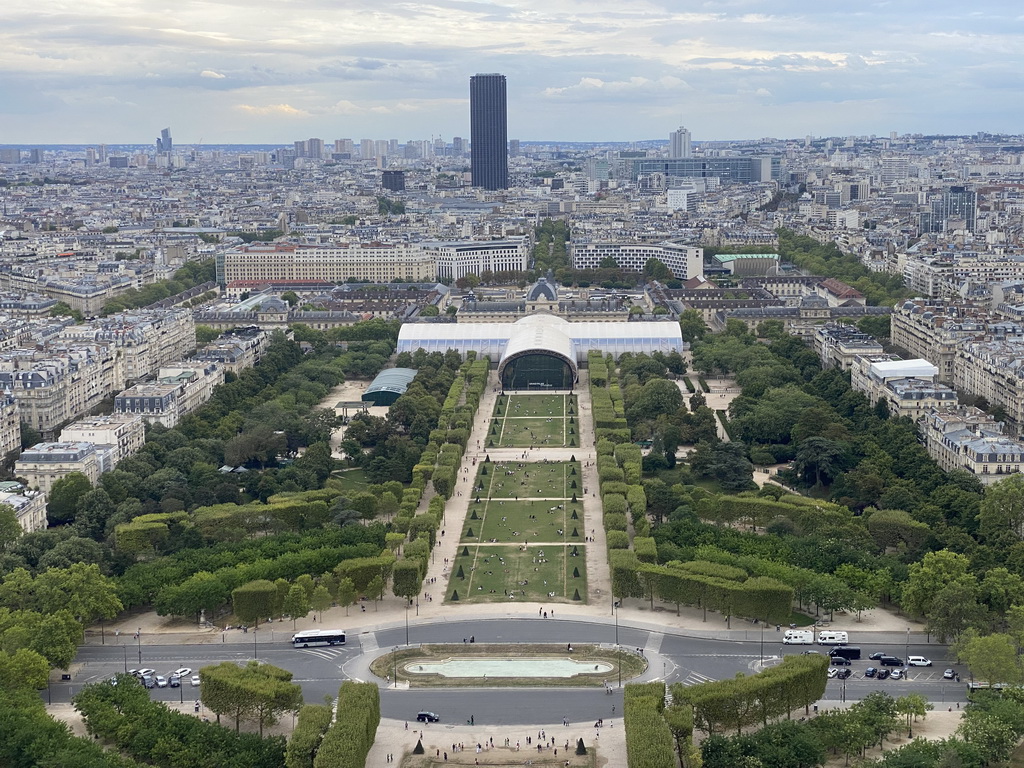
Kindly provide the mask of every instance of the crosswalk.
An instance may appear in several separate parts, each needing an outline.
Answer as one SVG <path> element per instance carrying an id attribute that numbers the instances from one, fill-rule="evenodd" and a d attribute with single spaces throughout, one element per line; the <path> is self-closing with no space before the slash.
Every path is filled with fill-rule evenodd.
<path id="1" fill-rule="evenodd" d="M 298 649 L 299 653 L 316 656 L 329 661 L 333 661 L 341 659 L 345 654 L 347 650 L 343 647 L 334 646 L 336 647 L 322 647 Z"/>
<path id="2" fill-rule="evenodd" d="M 681 681 L 684 686 L 692 686 L 710 682 L 714 682 L 716 678 L 709 677 L 694 671 L 689 671 L 686 677 Z"/>

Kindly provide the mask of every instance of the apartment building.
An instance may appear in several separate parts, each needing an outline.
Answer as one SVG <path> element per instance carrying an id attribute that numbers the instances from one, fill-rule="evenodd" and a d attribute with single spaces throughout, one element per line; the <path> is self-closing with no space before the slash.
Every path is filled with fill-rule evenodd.
<path id="1" fill-rule="evenodd" d="M 954 362 L 953 384 L 957 389 L 985 398 L 992 406 L 1000 406 L 1005 412 L 1013 430 L 1018 434 L 1024 425 L 1024 339 L 1010 339 L 999 341 L 964 342 L 961 346 Z"/>
<path id="2" fill-rule="evenodd" d="M 1004 426 L 980 409 L 971 407 L 941 408 L 924 415 L 919 422 L 919 429 L 929 454 L 944 471 L 963 469 L 972 473 L 983 483 L 987 485 L 1000 481 L 1009 474 L 1019 472 L 1024 461 L 1024 444 L 1004 434 Z"/>
<path id="3" fill-rule="evenodd" d="M 0 461 L 4 461 L 8 457 L 19 451 L 21 446 L 20 427 L 20 419 L 18 402 L 9 391 L 0 393 Z"/>
<path id="4" fill-rule="evenodd" d="M 961 342 L 984 337 L 988 327 L 989 316 L 975 308 L 950 302 L 934 301 L 917 299 L 894 305 L 890 323 L 892 344 L 907 351 L 910 355 L 928 360 L 938 368 L 938 380 L 949 385 L 954 381 L 954 364 Z"/>
<path id="5" fill-rule="evenodd" d="M 229 332 L 198 350 L 192 359 L 198 361 L 214 363 L 226 373 L 230 372 L 236 375 L 247 368 L 252 367 L 258 363 L 269 340 L 269 335 L 257 327 L 249 327 Z"/>
<path id="6" fill-rule="evenodd" d="M 232 249 L 218 256 L 217 279 L 221 285 L 240 280 L 290 280 L 341 283 L 351 279 L 378 282 L 390 282 L 397 279 L 412 282 L 435 280 L 437 272 L 437 258 L 417 244 L 411 243 L 384 244 L 380 243 L 363 243 L 308 246 L 291 244 L 276 243 L 272 244 L 255 244 Z"/>
<path id="7" fill-rule="evenodd" d="M 665 264 L 676 278 L 684 281 L 703 274 L 703 248 L 671 242 L 654 243 L 632 242 L 578 242 L 574 240 L 571 244 L 572 263 L 575 269 L 597 269 L 605 259 L 612 258 L 621 270 L 642 272 L 648 260 L 654 258 Z"/>
<path id="8" fill-rule="evenodd" d="M 114 460 L 115 464 L 135 453 L 142 448 L 145 442 L 145 423 L 139 414 L 116 413 L 108 415 L 88 417 L 76 421 L 63 428 L 59 437 L 59 443 L 93 443 L 98 445 L 114 447 Z"/>
<path id="9" fill-rule="evenodd" d="M 49 494 L 57 481 L 74 472 L 78 472 L 86 476 L 91 483 L 96 483 L 102 473 L 113 469 L 114 448 L 110 446 L 102 446 L 87 442 L 43 442 L 35 445 L 23 452 L 15 464 L 15 475 L 23 479 L 29 487 Z"/>
<path id="10" fill-rule="evenodd" d="M 184 416 L 193 411 L 208 400 L 215 386 L 224 380 L 223 370 L 211 363 L 183 363 L 179 365 L 161 368 L 156 382 L 139 384 L 125 390 L 115 397 L 115 412 L 126 414 L 138 414 L 146 422 L 151 424 L 158 423 L 172 429 Z"/>
<path id="11" fill-rule="evenodd" d="M 46 497 L 43 492 L 31 490 L 17 481 L 0 482 L 0 505 L 6 505 L 14 509 L 16 517 L 24 532 L 28 533 L 43 530 L 47 527 L 46 505 Z"/>
<path id="12" fill-rule="evenodd" d="M 883 354 L 883 346 L 871 336 L 860 331 L 855 326 L 833 323 L 828 323 L 817 328 L 814 335 L 813 348 L 821 360 L 823 368 L 837 367 L 846 372 L 851 369 L 856 358 L 860 356 L 877 356 Z"/>
<path id="13" fill-rule="evenodd" d="M 437 266 L 437 279 L 453 281 L 470 274 L 479 275 L 486 271 L 495 272 L 522 272 L 528 269 L 530 250 L 530 242 L 526 237 L 513 240 L 475 241 L 443 243 L 422 243 L 423 250 L 435 258 Z"/>
<path id="14" fill-rule="evenodd" d="M 934 409 L 958 405 L 957 395 L 954 390 L 937 382 L 938 369 L 925 359 L 902 360 L 890 355 L 866 355 L 856 357 L 851 368 L 851 387 L 865 393 L 872 405 L 882 401 L 887 403 L 890 414 L 895 417 L 909 417 L 916 420 Z"/>

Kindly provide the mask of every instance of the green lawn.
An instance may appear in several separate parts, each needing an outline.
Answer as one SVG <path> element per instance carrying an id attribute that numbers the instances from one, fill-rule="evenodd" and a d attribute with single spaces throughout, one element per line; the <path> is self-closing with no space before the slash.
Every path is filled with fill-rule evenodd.
<path id="1" fill-rule="evenodd" d="M 481 498 L 546 498 L 571 499 L 574 494 L 579 498 L 583 496 L 581 468 L 579 462 L 486 462 L 479 465 L 473 489 L 474 496 Z"/>
<path id="2" fill-rule="evenodd" d="M 462 542 L 520 544 L 527 542 L 560 542 L 572 544 L 581 542 L 585 536 L 582 523 L 582 505 L 567 503 L 563 500 L 542 500 L 524 501 L 483 499 L 478 503 L 470 502 L 470 511 L 462 532 Z"/>
<path id="3" fill-rule="evenodd" d="M 515 395 L 498 397 L 487 440 L 488 447 L 558 447 L 579 445 L 578 405 L 575 396 L 565 395 Z"/>
<path id="4" fill-rule="evenodd" d="M 346 469 L 348 470 L 337 471 L 332 474 L 333 485 L 346 492 L 351 493 L 366 491 L 370 483 L 362 469 Z"/>
<path id="5" fill-rule="evenodd" d="M 457 593 L 458 601 L 467 600 L 494 602 L 572 602 L 577 594 L 582 601 L 586 595 L 585 549 L 583 545 L 556 546 L 542 545 L 516 546 L 460 543 L 446 597 L 447 602 L 453 602 Z"/>

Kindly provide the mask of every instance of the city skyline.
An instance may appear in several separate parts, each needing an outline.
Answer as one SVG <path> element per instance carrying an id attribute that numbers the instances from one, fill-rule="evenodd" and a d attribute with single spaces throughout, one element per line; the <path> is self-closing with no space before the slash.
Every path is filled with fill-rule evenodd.
<path id="1" fill-rule="evenodd" d="M 152 0 L 86 0 L 71 11 L 52 0 L 11 0 L 0 15 L 0 144 L 148 143 L 159 126 L 173 125 L 178 144 L 286 142 L 295 136 L 465 136 L 470 123 L 465 79 L 475 72 L 500 71 L 508 77 L 509 134 L 525 140 L 627 141 L 655 138 L 685 124 L 696 142 L 773 136 L 1016 132 L 1021 122 L 1019 72 L 1024 56 L 1019 37 L 1024 17 L 993 0 L 971 4 L 907 2 L 837 10 L 749 0 L 679 5 L 655 0 L 637 3 L 517 0 L 503 5 L 451 0 L 384 7 L 358 0 L 341 8 L 323 0 L 284 5 L 257 0 L 238 7 L 230 3 L 159 6 Z"/>

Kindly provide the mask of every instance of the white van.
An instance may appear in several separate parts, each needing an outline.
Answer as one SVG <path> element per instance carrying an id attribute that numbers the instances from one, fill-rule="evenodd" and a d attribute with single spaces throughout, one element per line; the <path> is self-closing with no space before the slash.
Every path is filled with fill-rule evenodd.
<path id="1" fill-rule="evenodd" d="M 810 630 L 797 630 L 791 629 L 785 631 L 783 638 L 783 644 L 814 644 L 814 633 Z"/>
<path id="2" fill-rule="evenodd" d="M 819 645 L 844 645 L 848 643 L 848 633 L 844 631 L 835 631 L 828 630 L 819 632 L 817 641 Z"/>

